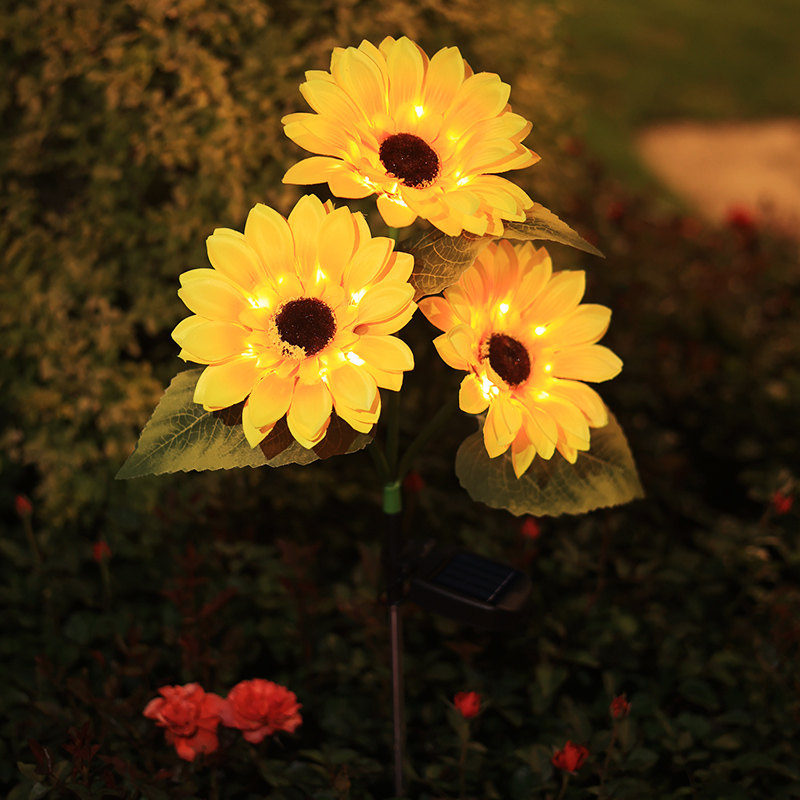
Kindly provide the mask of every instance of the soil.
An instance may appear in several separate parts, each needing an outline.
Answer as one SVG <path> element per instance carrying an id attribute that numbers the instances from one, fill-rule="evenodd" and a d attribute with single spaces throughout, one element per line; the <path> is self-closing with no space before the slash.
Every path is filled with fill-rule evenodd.
<path id="1" fill-rule="evenodd" d="M 659 125 L 646 130 L 639 136 L 637 143 L 640 154 L 651 171 L 674 192 L 696 208 L 699 214 L 714 223 L 723 223 L 738 215 L 748 215 L 760 222 L 800 238 L 800 120 L 776 120 L 763 122 L 709 124 L 686 122 Z"/>

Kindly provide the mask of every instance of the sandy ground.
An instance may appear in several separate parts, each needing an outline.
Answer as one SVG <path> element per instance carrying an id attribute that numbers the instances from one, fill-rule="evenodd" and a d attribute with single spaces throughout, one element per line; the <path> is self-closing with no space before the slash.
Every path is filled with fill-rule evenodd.
<path id="1" fill-rule="evenodd" d="M 800 238 L 800 120 L 777 120 L 768 122 L 707 124 L 689 122 L 659 125 L 643 132 L 637 142 L 639 151 L 649 168 L 674 192 L 686 198 L 704 217 L 713 222 L 724 222 L 735 211 L 751 212 L 756 219 Z"/>

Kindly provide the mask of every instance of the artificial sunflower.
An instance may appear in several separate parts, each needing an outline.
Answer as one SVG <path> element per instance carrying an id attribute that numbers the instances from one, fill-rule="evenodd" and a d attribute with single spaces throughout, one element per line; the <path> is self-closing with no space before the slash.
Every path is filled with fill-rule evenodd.
<path id="1" fill-rule="evenodd" d="M 288 137 L 308 151 L 320 154 L 295 164 L 284 176 L 285 183 L 306 185 L 327 182 L 334 196 L 359 199 L 377 193 L 377 206 L 387 225 L 397 228 L 408 226 L 419 216 L 453 237 L 465 230 L 476 235 L 502 235 L 502 220 L 522 220 L 533 202 L 522 189 L 496 174 L 536 164 L 540 157 L 521 144 L 532 124 L 511 111 L 508 101 L 511 88 L 494 73 L 473 73 L 456 47 L 444 48 L 430 58 L 410 39 L 386 37 L 378 48 L 365 40 L 359 47 L 333 50 L 330 72 L 308 71 L 300 90 L 315 113 L 293 113 L 282 119 Z"/>
<path id="2" fill-rule="evenodd" d="M 602 382 L 619 374 L 623 363 L 609 348 L 596 344 L 607 329 L 612 311 L 602 305 L 580 304 L 585 288 L 584 271 L 553 272 L 551 259 L 545 249 L 537 249 L 529 242 L 515 247 L 505 240 L 490 244 L 456 284 L 445 290 L 444 296 L 422 299 L 419 306 L 431 323 L 446 332 L 433 341 L 439 353 L 448 366 L 469 372 L 461 383 L 459 405 L 466 413 L 477 414 L 487 410 L 483 433 L 487 454 L 493 459 L 510 449 L 515 473 L 519 478 L 528 468 L 536 455 L 549 460 L 557 449 L 571 464 L 590 446 L 590 428 L 604 427 L 608 421 L 607 409 L 595 391 L 583 382 Z"/>
<path id="3" fill-rule="evenodd" d="M 367 433 L 378 420 L 381 405 L 379 387 L 397 391 L 401 388 L 403 372 L 413 369 L 413 356 L 408 345 L 392 335 L 406 324 L 416 309 L 408 279 L 414 263 L 411 255 L 393 252 L 394 242 L 390 238 L 372 237 L 364 216 L 305 195 L 286 218 L 262 203 L 249 212 L 244 233 L 218 228 L 206 241 L 212 269 L 198 269 L 182 274 L 179 295 L 194 315 L 180 322 L 171 335 L 182 348 L 181 358 L 208 365 L 198 380 L 193 400 L 212 412 L 244 401 L 242 424 L 250 446 L 257 446 L 285 414 L 290 433 L 305 448 L 311 449 L 325 437 L 332 410 L 358 432 Z"/>

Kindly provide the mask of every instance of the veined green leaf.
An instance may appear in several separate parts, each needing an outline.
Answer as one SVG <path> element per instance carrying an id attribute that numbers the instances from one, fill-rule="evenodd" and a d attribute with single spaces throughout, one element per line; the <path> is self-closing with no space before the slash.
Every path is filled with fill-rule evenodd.
<path id="1" fill-rule="evenodd" d="M 241 406 L 215 413 L 206 411 L 193 401 L 194 391 L 203 368 L 181 372 L 172 381 L 144 429 L 134 451 L 115 477 L 123 479 L 168 473 L 266 466 L 277 467 L 292 463 L 303 465 L 335 455 L 354 452 L 366 446 L 373 438 L 368 434 L 359 434 L 334 415 L 325 438 L 314 450 L 306 450 L 290 436 L 284 420 L 279 421 L 275 429 L 259 447 L 251 448 L 244 435 L 241 423 Z"/>
<path id="2" fill-rule="evenodd" d="M 619 505 L 644 496 L 632 455 L 623 432 L 613 415 L 609 411 L 609 422 L 605 427 L 591 430 L 591 450 L 579 453 L 575 464 L 571 464 L 557 452 L 548 460 L 536 457 L 526 473 L 519 479 L 515 476 L 509 451 L 493 459 L 488 458 L 481 431 L 467 438 L 459 448 L 456 458 L 456 473 L 462 485 L 473 499 L 496 508 L 505 508 L 515 515 L 530 514 L 535 516 L 585 513 L 597 508 Z"/>
<path id="3" fill-rule="evenodd" d="M 400 248 L 414 255 L 414 267 L 410 282 L 416 288 L 415 301 L 424 296 L 438 293 L 456 282 L 492 240 L 504 238 L 520 241 L 531 240 L 547 240 L 565 244 L 588 253 L 603 257 L 601 252 L 550 211 L 539 204 L 535 204 L 527 213 L 526 220 L 518 222 L 505 222 L 503 235 L 497 236 L 478 236 L 466 233 L 453 237 L 436 230 L 429 231 L 407 243 L 402 243 Z"/>

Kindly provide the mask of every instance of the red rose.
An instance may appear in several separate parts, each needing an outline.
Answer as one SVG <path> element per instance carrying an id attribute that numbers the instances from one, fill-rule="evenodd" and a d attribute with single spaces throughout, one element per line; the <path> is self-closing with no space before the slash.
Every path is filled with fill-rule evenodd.
<path id="1" fill-rule="evenodd" d="M 279 731 L 294 732 L 302 721 L 299 710 L 302 706 L 297 701 L 296 695 L 284 687 L 264 679 L 255 679 L 247 681 L 242 681 L 231 689 L 227 697 L 227 703 L 222 715 L 223 725 L 241 730 L 245 739 L 254 744 Z"/>
<path id="2" fill-rule="evenodd" d="M 588 748 L 574 744 L 570 741 L 567 741 L 563 749 L 556 751 L 551 761 L 556 768 L 572 773 L 576 772 L 584 763 L 589 754 Z"/>
<path id="3" fill-rule="evenodd" d="M 479 713 L 481 705 L 480 695 L 474 691 L 469 692 L 460 692 L 455 695 L 454 700 L 454 704 L 457 709 L 465 719 L 472 719 Z"/>
<path id="4" fill-rule="evenodd" d="M 213 753 L 218 747 L 217 729 L 225 703 L 222 698 L 214 694 L 207 694 L 198 683 L 193 683 L 183 686 L 165 686 L 158 689 L 161 696 L 150 701 L 143 712 L 144 716 L 156 720 L 158 726 L 164 728 L 167 741 L 174 745 L 179 756 L 184 760 L 193 761 L 198 753 Z"/>
<path id="5" fill-rule="evenodd" d="M 610 710 L 611 716 L 615 719 L 624 718 L 628 716 L 630 709 L 630 704 L 626 699 L 624 695 L 619 695 L 613 699 L 610 705 Z"/>

